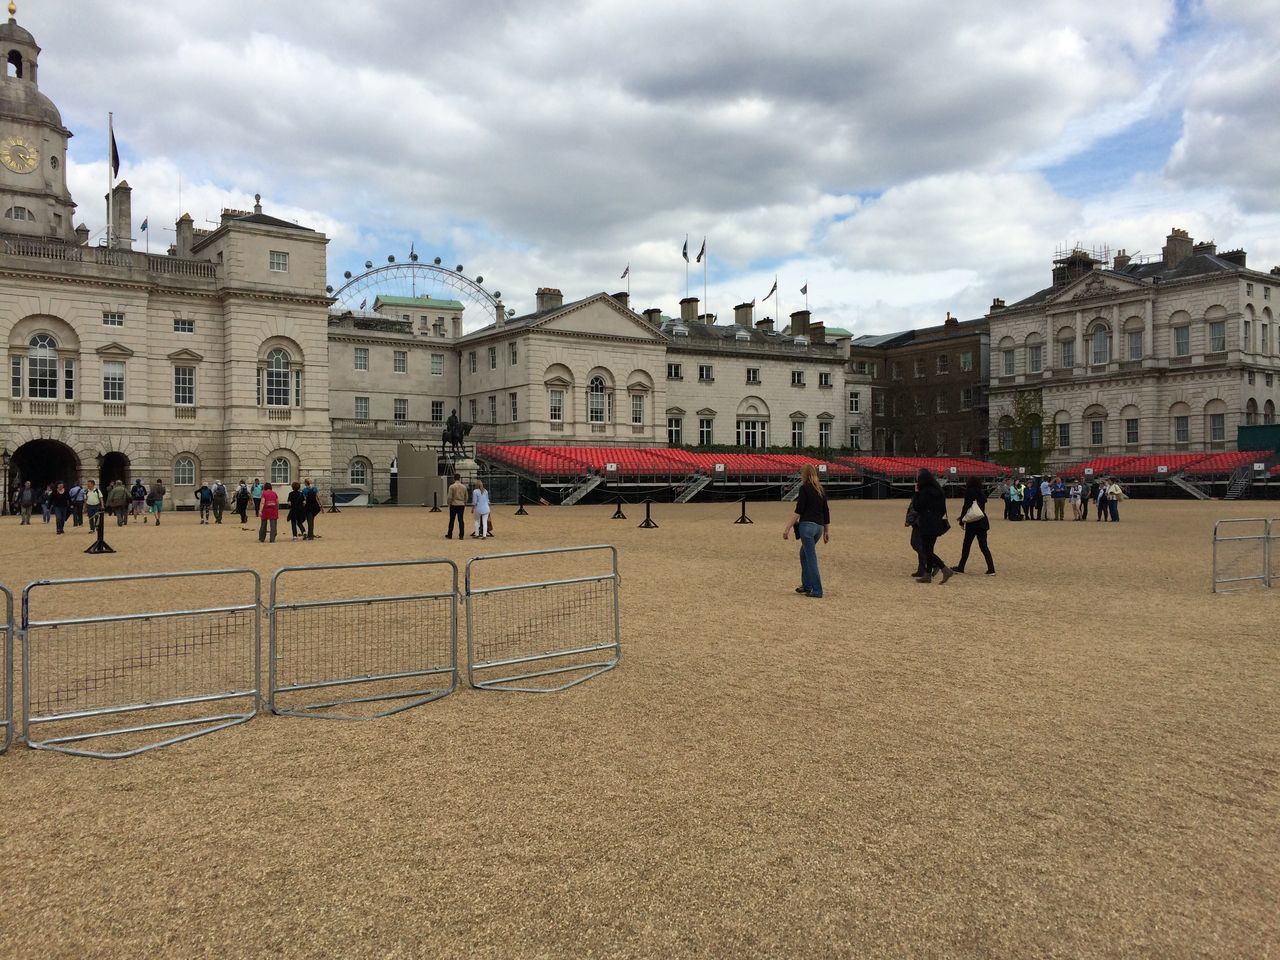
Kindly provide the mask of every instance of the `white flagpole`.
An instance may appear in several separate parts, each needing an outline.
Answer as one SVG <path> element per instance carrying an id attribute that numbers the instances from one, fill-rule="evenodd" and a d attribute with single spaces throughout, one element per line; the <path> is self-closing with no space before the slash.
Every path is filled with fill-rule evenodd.
<path id="1" fill-rule="evenodd" d="M 780 286 L 778 282 L 778 275 L 775 274 L 775 291 L 774 295 L 775 303 L 775 309 L 778 315 L 777 321 L 780 329 L 782 326 L 784 317 L 780 302 Z"/>
<path id="2" fill-rule="evenodd" d="M 687 254 L 688 252 L 688 236 L 687 234 L 683 250 L 683 258 L 686 264 L 686 299 L 689 295 L 689 262 Z"/>
<path id="3" fill-rule="evenodd" d="M 704 284 L 703 310 L 705 315 L 710 316 L 711 312 L 708 300 L 708 295 L 707 290 L 708 286 L 707 279 L 707 271 L 709 256 L 706 245 L 706 239 L 704 236 L 703 250 Z"/>
<path id="4" fill-rule="evenodd" d="M 108 176 L 107 209 L 107 225 L 106 234 L 108 251 L 112 248 L 113 210 L 113 158 L 112 153 L 113 131 L 113 115 L 109 111 L 109 133 L 107 147 L 108 160 L 107 167 Z"/>

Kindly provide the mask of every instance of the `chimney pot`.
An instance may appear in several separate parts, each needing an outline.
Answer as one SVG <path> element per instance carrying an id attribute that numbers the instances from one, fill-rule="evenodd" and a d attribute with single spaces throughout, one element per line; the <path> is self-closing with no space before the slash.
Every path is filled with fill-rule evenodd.
<path id="1" fill-rule="evenodd" d="M 1185 229 L 1173 228 L 1167 238 L 1163 253 L 1163 259 L 1166 270 L 1175 268 L 1191 256 L 1194 248 L 1194 242 Z"/>
<path id="2" fill-rule="evenodd" d="M 825 323 L 812 323 L 808 325 L 807 332 L 810 337 L 812 343 L 825 343 Z"/>
<path id="3" fill-rule="evenodd" d="M 756 329 L 763 332 L 773 332 L 774 326 L 774 321 L 770 318 L 766 318 L 755 322 Z"/>
<path id="4" fill-rule="evenodd" d="M 629 293 L 623 291 L 613 294 L 613 299 L 625 307 L 629 308 Z"/>
<path id="5" fill-rule="evenodd" d="M 563 306 L 563 294 L 558 288 L 542 287 L 536 293 L 537 313 L 558 309 Z"/>
<path id="6" fill-rule="evenodd" d="M 691 297 L 686 297 L 680 301 L 680 311 L 681 321 L 687 323 L 697 323 L 699 302 L 697 298 Z"/>
<path id="7" fill-rule="evenodd" d="M 752 316 L 754 308 L 753 304 L 749 303 L 742 303 L 734 306 L 734 321 L 736 325 L 742 326 L 750 328 L 752 324 Z"/>
<path id="8" fill-rule="evenodd" d="M 792 336 L 803 336 L 808 334 L 811 313 L 807 310 L 794 311 L 790 316 L 791 321 L 790 332 Z"/>

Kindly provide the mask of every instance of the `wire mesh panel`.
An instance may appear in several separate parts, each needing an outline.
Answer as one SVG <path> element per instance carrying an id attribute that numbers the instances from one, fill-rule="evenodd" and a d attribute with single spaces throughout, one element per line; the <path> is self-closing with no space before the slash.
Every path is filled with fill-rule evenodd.
<path id="1" fill-rule="evenodd" d="M 0 754 L 7 750 L 13 738 L 13 609 L 12 594 L 7 588 L 0 586 L 0 632 L 0 646 L 4 659 L 3 669 L 0 673 Z"/>
<path id="2" fill-rule="evenodd" d="M 618 563 L 616 547 L 605 545 L 588 546 L 481 556 L 469 561 L 466 570 L 466 604 L 469 684 L 476 688 L 541 693 L 566 689 L 616 667 L 621 660 Z M 610 563 L 607 572 L 592 571 L 606 555 Z M 580 569 L 565 577 L 566 566 L 575 560 Z M 562 574 L 548 579 L 550 572 Z"/>
<path id="3" fill-rule="evenodd" d="M 1265 559 L 1267 574 L 1266 584 L 1271 587 L 1280 586 L 1280 518 L 1274 518 L 1267 521 L 1267 538 L 1265 546 Z"/>
<path id="4" fill-rule="evenodd" d="M 1220 592 L 1220 587 L 1239 589 L 1252 583 L 1259 583 L 1265 586 L 1270 584 L 1268 553 L 1270 525 L 1266 519 L 1231 519 L 1215 522 L 1213 541 L 1213 592 Z"/>
<path id="5" fill-rule="evenodd" d="M 386 716 L 440 699 L 457 689 L 458 568 L 451 560 L 437 559 L 285 567 L 272 577 L 269 614 L 269 707 L 275 714 L 333 719 L 367 719 Z M 406 578 L 414 587 L 404 591 Z"/>
<path id="6" fill-rule="evenodd" d="M 117 576 L 34 582 L 22 594 L 22 717 L 24 737 L 30 747 L 115 760 L 197 737 L 249 721 L 259 707 L 260 577 L 251 569 L 223 570 Z M 207 605 L 167 609 L 175 595 L 216 601 Z M 109 737 L 120 746 L 113 751 L 88 745 Z M 158 609 L 135 613 L 136 607 L 152 596 Z M 133 724 L 139 714 L 150 722 Z"/>

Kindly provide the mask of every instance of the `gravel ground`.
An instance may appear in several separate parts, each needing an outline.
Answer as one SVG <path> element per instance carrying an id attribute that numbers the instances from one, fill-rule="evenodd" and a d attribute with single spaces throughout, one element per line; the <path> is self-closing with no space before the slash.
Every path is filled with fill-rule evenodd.
<path id="1" fill-rule="evenodd" d="M 266 573 L 286 564 L 405 558 L 603 542 L 620 547 L 624 660 L 620 668 L 561 694 L 525 695 L 466 691 L 387 719 L 354 724 L 270 717 L 134 759 L 106 762 L 13 748 L 0 761 L 0 955 L 7 957 L 1267 957 L 1280 956 L 1280 642 L 1276 625 L 1280 590 L 1209 594 L 1212 520 L 1267 512 L 1260 505 L 1139 501 L 1123 505 L 1123 523 L 993 523 L 997 577 L 983 577 L 980 558 L 947 585 L 913 583 L 901 501 L 833 503 L 833 543 L 819 550 L 827 597 L 799 598 L 796 547 L 779 536 L 788 505 L 752 504 L 753 525 L 733 525 L 738 505 L 657 505 L 657 531 L 608 519 L 614 507 L 497 509 L 498 539 L 444 541 L 442 516 L 416 509 L 354 510 L 320 518 L 321 541 L 262 545 L 237 525 L 199 526 L 192 514 L 166 517 L 164 527 L 107 528 L 115 556 L 85 556 L 86 532 L 54 538 L 51 527 L 0 525 L 0 580 L 15 589 L 36 578 L 251 565 Z M 193 599 L 173 582 L 141 582 L 113 595 L 122 609 L 166 609 Z M 954 562 L 961 538 L 951 532 L 938 551 Z M 57 609 L 73 611 L 89 592 L 75 591 Z M 360 592 L 366 581 L 345 577 L 339 589 Z"/>

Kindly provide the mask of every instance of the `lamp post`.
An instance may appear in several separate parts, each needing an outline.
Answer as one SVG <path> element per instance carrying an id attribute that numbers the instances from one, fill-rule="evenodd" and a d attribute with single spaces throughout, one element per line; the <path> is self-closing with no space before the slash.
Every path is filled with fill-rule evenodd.
<path id="1" fill-rule="evenodd" d="M 10 490 L 9 471 L 11 456 L 7 447 L 0 451 L 0 465 L 3 469 L 3 495 L 0 499 L 0 516 L 6 515 L 10 514 L 9 506 L 11 494 Z"/>

